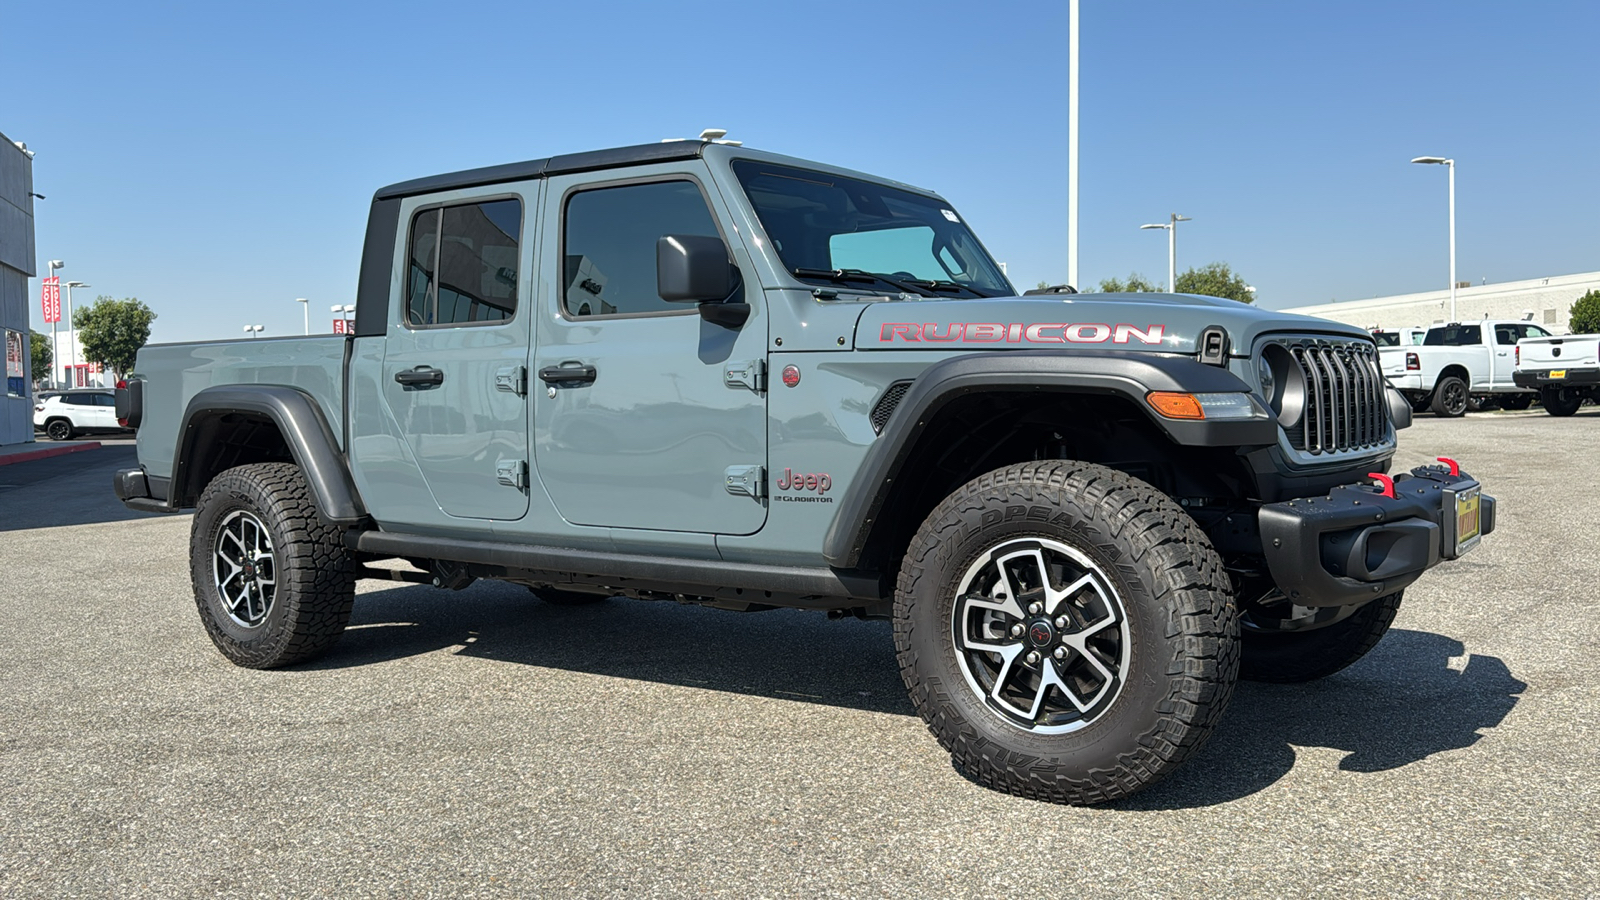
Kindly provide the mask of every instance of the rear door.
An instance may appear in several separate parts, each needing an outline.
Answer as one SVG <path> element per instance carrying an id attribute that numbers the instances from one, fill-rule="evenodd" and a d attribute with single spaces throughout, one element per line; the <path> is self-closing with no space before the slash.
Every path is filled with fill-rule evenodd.
<path id="1" fill-rule="evenodd" d="M 385 344 L 380 388 L 386 408 L 441 511 L 452 517 L 505 520 L 520 519 L 528 510 L 526 368 L 529 344 L 526 271 L 532 262 L 531 220 L 537 209 L 537 185 L 524 191 L 497 186 L 474 195 L 455 192 L 442 198 L 414 198 L 402 207 L 401 222 L 407 242 L 399 311 L 391 314 Z"/>
<path id="2" fill-rule="evenodd" d="M 707 533 L 750 534 L 765 522 L 766 402 L 758 374 L 764 366 L 767 320 L 753 270 L 735 234 L 717 224 L 728 219 L 702 162 L 694 160 L 630 170 L 626 179 L 597 180 L 594 175 L 553 177 L 547 184 L 543 269 L 556 288 L 540 318 L 533 364 L 535 456 L 539 478 L 564 520 L 578 525 Z M 748 321 L 735 329 L 703 321 L 694 304 L 663 302 L 656 289 L 656 242 L 667 234 L 721 237 L 746 276 L 742 299 L 754 308 Z"/>
<path id="3" fill-rule="evenodd" d="M 1539 326 L 1524 322 L 1496 323 L 1493 328 L 1494 340 L 1492 348 L 1493 380 L 1499 385 L 1512 385 L 1514 372 L 1516 368 L 1516 355 L 1515 348 L 1518 341 L 1525 337 L 1541 337 L 1549 334 Z"/>

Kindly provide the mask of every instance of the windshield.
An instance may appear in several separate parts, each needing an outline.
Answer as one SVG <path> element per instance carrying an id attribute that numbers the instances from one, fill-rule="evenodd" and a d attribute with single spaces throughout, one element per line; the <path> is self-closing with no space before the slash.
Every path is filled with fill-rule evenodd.
<path id="1" fill-rule="evenodd" d="M 957 214 L 939 199 L 867 181 L 751 160 L 737 160 L 733 168 L 786 269 L 803 281 L 839 284 L 858 284 L 868 288 L 910 289 L 925 296 L 1010 296 L 1014 289 Z"/>

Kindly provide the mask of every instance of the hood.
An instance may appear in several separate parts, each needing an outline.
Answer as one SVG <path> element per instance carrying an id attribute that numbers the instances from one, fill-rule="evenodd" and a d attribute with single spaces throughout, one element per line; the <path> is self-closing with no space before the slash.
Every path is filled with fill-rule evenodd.
<path id="1" fill-rule="evenodd" d="M 855 346 L 857 350 L 928 350 L 959 347 L 964 350 L 1039 349 L 1088 345 L 1101 349 L 1132 350 L 1189 354 L 1197 352 L 1198 337 L 1209 325 L 1226 328 L 1232 348 L 1249 348 L 1260 335 L 1271 332 L 1315 333 L 1371 339 L 1365 330 L 1325 319 L 1266 310 L 1235 301 L 1187 294 L 1125 293 L 1117 294 L 1057 294 L 985 299 L 930 299 L 869 303 L 857 323 Z"/>

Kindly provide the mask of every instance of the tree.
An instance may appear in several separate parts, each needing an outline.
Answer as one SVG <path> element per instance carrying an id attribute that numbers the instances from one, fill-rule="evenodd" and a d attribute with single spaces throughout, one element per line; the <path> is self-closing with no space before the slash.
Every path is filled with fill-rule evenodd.
<path id="1" fill-rule="evenodd" d="M 86 361 L 99 363 L 119 377 L 131 371 L 135 364 L 137 351 L 149 340 L 151 321 L 157 316 L 148 306 L 135 298 L 118 300 L 102 295 L 92 305 L 76 309 L 72 324 L 78 330 Z"/>
<path id="2" fill-rule="evenodd" d="M 1142 292 L 1159 292 L 1163 289 L 1151 282 L 1139 273 L 1131 273 L 1125 281 L 1117 278 L 1104 279 L 1099 284 L 1097 290 L 1103 293 Z"/>
<path id="3" fill-rule="evenodd" d="M 1571 333 L 1578 334 L 1600 333 L 1600 290 L 1590 290 L 1577 300 L 1569 310 L 1569 329 Z"/>
<path id="4" fill-rule="evenodd" d="M 1256 297 L 1250 286 L 1225 263 L 1213 262 L 1199 269 L 1191 268 L 1176 277 L 1175 292 L 1231 299 L 1245 303 L 1252 303 Z"/>
<path id="5" fill-rule="evenodd" d="M 53 354 L 49 338 L 45 335 L 30 330 L 30 344 L 32 372 L 32 376 L 35 381 L 43 381 L 48 379 L 53 361 Z"/>

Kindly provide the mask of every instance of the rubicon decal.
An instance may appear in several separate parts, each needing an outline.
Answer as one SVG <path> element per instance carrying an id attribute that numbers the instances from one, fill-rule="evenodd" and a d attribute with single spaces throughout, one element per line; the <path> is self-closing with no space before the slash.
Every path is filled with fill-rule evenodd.
<path id="1" fill-rule="evenodd" d="M 778 492 L 774 494 L 774 499 L 787 502 L 806 502 L 833 503 L 833 498 L 826 495 L 832 486 L 831 476 L 826 473 L 797 473 L 786 467 L 783 474 L 774 484 Z"/>
<path id="2" fill-rule="evenodd" d="M 1145 325 L 1092 323 L 955 323 L 884 323 L 881 327 L 879 341 L 887 343 L 899 341 L 911 343 L 1028 343 L 1032 344 L 1099 343 L 1127 344 L 1133 342 L 1149 345 L 1161 345 L 1164 334 L 1164 324 Z"/>

